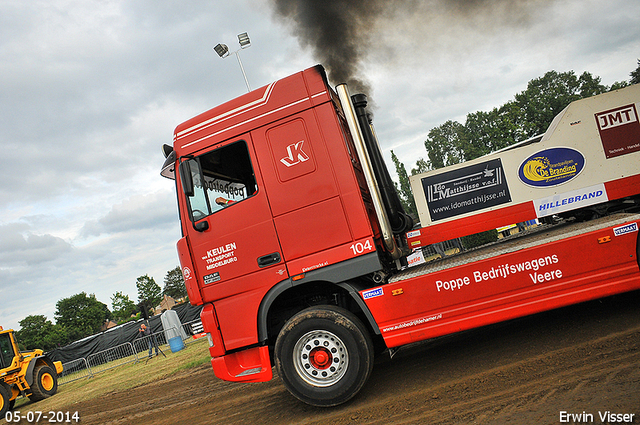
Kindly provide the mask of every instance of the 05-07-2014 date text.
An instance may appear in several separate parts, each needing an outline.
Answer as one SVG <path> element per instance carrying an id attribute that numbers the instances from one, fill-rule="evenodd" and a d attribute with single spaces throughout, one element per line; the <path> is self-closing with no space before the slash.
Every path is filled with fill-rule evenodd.
<path id="1" fill-rule="evenodd" d="M 8 411 L 5 415 L 5 420 L 9 423 L 77 423 L 81 420 L 78 412 L 48 411 L 49 412 L 31 411 L 23 413 L 19 411 Z"/>

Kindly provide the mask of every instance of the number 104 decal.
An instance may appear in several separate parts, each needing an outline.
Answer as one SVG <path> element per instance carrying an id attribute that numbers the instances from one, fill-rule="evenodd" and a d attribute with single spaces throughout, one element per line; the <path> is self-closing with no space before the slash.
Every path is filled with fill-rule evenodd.
<path id="1" fill-rule="evenodd" d="M 359 255 L 364 253 L 365 252 L 373 251 L 374 249 L 373 243 L 372 243 L 371 239 L 367 239 L 366 241 L 362 242 L 358 242 L 351 245 L 350 247 L 351 251 L 352 249 L 353 255 Z"/>

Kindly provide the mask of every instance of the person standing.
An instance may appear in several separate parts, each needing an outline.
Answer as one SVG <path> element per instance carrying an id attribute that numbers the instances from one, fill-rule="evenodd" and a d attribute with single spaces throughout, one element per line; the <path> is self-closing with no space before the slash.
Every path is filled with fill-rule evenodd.
<path id="1" fill-rule="evenodd" d="M 157 343 L 156 344 L 155 338 L 156 337 L 151 334 L 151 330 L 144 324 L 142 324 L 139 330 L 139 336 L 142 338 L 147 338 L 148 343 L 149 351 L 148 357 L 151 358 L 152 356 L 152 351 L 155 346 L 155 353 L 157 357 L 159 355 Z"/>

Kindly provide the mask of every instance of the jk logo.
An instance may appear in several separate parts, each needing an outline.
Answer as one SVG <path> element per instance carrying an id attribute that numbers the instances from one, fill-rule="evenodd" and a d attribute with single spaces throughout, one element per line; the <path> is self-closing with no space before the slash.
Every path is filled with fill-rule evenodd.
<path id="1" fill-rule="evenodd" d="M 280 160 L 285 166 L 290 167 L 295 165 L 299 163 L 307 161 L 309 157 L 302 149 L 304 141 L 302 140 L 298 142 L 287 146 L 288 156 Z"/>

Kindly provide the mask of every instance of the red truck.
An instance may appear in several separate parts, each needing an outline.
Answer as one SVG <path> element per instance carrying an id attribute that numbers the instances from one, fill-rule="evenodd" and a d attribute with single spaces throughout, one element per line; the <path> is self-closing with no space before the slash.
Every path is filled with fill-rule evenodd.
<path id="1" fill-rule="evenodd" d="M 640 221 L 640 126 L 637 115 L 640 85 L 576 102 L 559 114 L 545 135 L 477 160 L 411 178 L 420 216 L 420 226 L 403 210 L 383 160 L 368 113 L 364 94 L 351 96 L 345 84 L 332 89 L 321 66 L 316 66 L 252 91 L 182 123 L 175 129 L 173 147 L 164 145 L 166 161 L 160 174 L 175 180 L 182 235 L 177 247 L 190 303 L 204 306 L 200 317 L 209 339 L 213 370 L 220 379 L 237 382 L 270 381 L 274 365 L 286 388 L 301 401 L 318 406 L 335 406 L 352 398 L 363 386 L 371 372 L 375 355 L 414 342 L 640 288 L 638 225 Z M 549 217 L 564 217 L 560 224 L 539 226 L 533 233 L 409 268 L 405 257 L 418 247 L 536 218 L 549 221 Z"/>

